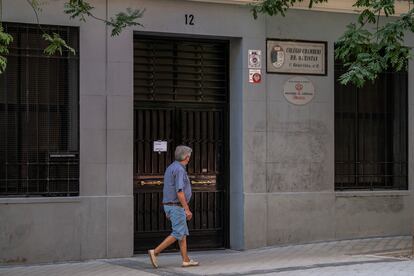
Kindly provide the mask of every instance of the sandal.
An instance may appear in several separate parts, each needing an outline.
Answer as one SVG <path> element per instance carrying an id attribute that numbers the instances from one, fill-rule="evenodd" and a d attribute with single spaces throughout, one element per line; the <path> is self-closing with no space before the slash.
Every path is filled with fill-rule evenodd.
<path id="1" fill-rule="evenodd" d="M 183 261 L 182 266 L 182 267 L 186 267 L 199 266 L 199 262 L 192 260 L 191 260 L 188 262 Z"/>
<path id="2" fill-rule="evenodd" d="M 158 268 L 158 265 L 156 256 L 154 250 L 148 250 L 148 254 L 151 262 L 154 268 Z"/>

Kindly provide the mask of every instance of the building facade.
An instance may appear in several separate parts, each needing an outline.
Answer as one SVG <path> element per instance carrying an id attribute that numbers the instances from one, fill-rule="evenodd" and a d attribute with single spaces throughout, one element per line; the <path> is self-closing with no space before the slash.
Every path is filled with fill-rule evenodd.
<path id="1" fill-rule="evenodd" d="M 313 10 L 291 9 L 285 17 L 260 16 L 256 21 L 243 1 L 217 1 L 125 0 L 91 1 L 96 16 L 107 19 L 128 7 L 146 9 L 141 26 L 127 29 L 117 37 L 110 37 L 110 30 L 101 22 L 89 19 L 85 23 L 69 19 L 63 12 L 64 1 L 53 1 L 41 7 L 40 22 L 44 31 L 60 33 L 77 51 L 75 56 L 65 52 L 62 56 L 44 57 L 44 44 L 32 9 L 23 1 L 4 0 L 2 13 L 5 29 L 14 36 L 6 72 L 0 76 L 0 263 L 27 263 L 131 256 L 153 246 L 169 232 L 159 204 L 163 169 L 172 160 L 174 145 L 187 144 L 195 150 L 188 169 L 194 188 L 192 204 L 195 219 L 189 224 L 192 248 L 229 248 L 240 250 L 276 245 L 380 236 L 409 235 L 413 226 L 412 157 L 414 99 L 412 95 L 413 64 L 410 60 L 408 72 L 383 74 L 377 82 L 360 89 L 351 86 L 343 87 L 337 81 L 342 69 L 334 60 L 335 42 L 356 15 L 334 7 Z M 277 63 L 290 53 L 278 54 L 278 49 L 290 44 L 324 47 L 318 58 L 320 73 L 284 72 Z M 304 90 L 306 99 L 289 99 L 289 85 L 292 81 L 296 90 Z M 406 41 L 407 46 L 413 46 L 413 36 Z"/>

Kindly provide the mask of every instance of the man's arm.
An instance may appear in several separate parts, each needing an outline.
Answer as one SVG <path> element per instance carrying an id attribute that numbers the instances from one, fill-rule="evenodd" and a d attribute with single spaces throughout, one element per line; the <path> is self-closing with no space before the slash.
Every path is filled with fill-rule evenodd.
<path id="1" fill-rule="evenodd" d="M 178 199 L 180 202 L 185 211 L 187 220 L 191 220 L 192 216 L 192 212 L 190 210 L 183 191 L 178 191 L 177 194 Z"/>

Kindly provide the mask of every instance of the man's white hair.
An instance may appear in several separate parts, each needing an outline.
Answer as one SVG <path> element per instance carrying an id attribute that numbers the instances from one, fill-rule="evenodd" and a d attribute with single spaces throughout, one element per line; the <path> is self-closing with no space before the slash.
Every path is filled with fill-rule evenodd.
<path id="1" fill-rule="evenodd" d="M 192 150 L 191 148 L 183 145 L 179 145 L 181 146 L 177 146 L 175 150 L 175 160 L 179 161 L 183 161 L 187 156 L 191 156 Z"/>

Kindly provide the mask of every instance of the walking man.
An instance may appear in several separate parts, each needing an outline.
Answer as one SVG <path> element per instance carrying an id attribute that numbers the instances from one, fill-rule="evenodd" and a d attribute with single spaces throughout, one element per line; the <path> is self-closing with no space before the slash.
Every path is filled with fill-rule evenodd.
<path id="1" fill-rule="evenodd" d="M 186 165 L 188 164 L 191 157 L 192 149 L 186 146 L 177 146 L 175 152 L 175 161 L 166 170 L 164 176 L 163 201 L 162 201 L 167 218 L 170 219 L 172 227 L 172 233 L 157 247 L 148 251 L 151 262 L 154 268 L 158 268 L 157 257 L 160 253 L 173 243 L 178 240 L 183 261 L 182 264 L 183 267 L 197 266 L 199 263 L 189 258 L 187 252 L 187 244 L 186 237 L 189 235 L 187 221 L 192 219 L 192 213 L 189 208 L 188 204 L 191 198 L 192 193 L 191 186 L 186 170 Z"/>

